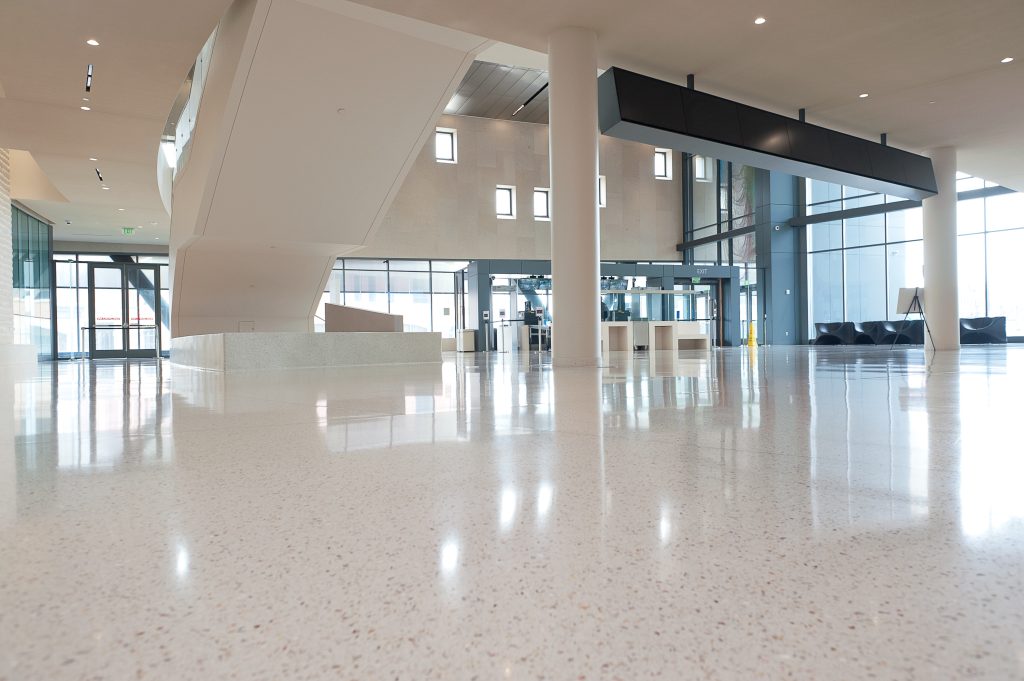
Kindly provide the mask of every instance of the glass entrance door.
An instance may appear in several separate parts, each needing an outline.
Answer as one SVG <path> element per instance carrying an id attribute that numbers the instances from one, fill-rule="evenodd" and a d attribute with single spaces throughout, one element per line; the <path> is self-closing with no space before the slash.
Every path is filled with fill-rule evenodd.
<path id="1" fill-rule="evenodd" d="M 160 307 L 159 265 L 119 263 L 90 263 L 88 276 L 90 324 L 87 330 L 91 358 L 153 357 L 158 355 L 160 344 L 159 321 L 156 314 Z"/>

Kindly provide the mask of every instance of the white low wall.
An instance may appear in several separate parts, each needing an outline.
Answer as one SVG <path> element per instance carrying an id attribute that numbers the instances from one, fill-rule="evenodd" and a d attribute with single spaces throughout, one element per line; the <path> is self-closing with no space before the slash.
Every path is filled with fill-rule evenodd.
<path id="1" fill-rule="evenodd" d="M 254 333 L 230 333 L 180 337 L 172 340 L 171 361 L 180 365 L 217 371 L 240 371 L 266 369 L 280 369 L 436 362 L 441 362 L 441 335 L 437 333 L 397 333 L 393 332 L 325 333 L 258 332 Z"/>
<path id="2" fill-rule="evenodd" d="M 35 346 L 27 344 L 0 344 L 0 366 L 12 366 L 33 365 L 37 363 L 38 351 Z"/>

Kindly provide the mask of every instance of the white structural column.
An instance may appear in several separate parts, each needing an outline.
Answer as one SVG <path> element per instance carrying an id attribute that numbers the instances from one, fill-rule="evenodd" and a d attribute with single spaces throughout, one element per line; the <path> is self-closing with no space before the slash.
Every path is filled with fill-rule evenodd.
<path id="1" fill-rule="evenodd" d="M 931 154 L 938 190 L 937 196 L 923 200 L 925 310 L 935 350 L 960 350 L 958 298 L 956 152 L 955 148 L 944 147 L 933 150 Z"/>
<path id="2" fill-rule="evenodd" d="M 598 166 L 597 79 L 596 34 L 588 29 L 569 27 L 556 30 L 549 37 L 549 133 L 552 217 L 552 287 L 555 298 L 553 316 L 554 328 L 552 341 L 553 363 L 557 366 L 597 366 L 600 357 L 599 270 L 599 240 L 597 182 Z"/>

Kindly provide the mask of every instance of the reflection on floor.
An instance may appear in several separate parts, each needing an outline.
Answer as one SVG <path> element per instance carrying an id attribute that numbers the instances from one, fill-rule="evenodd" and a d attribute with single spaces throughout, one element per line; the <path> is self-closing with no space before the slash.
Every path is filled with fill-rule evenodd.
<path id="1" fill-rule="evenodd" d="M 554 370 L 539 356 L 448 355 L 443 364 L 220 375 L 146 361 L 45 364 L 30 376 L 4 376 L 0 405 L 0 679 L 539 679 L 881 679 L 1024 678 L 1024 432 L 1020 393 L 1024 380 L 1024 348 L 1000 346 L 929 359 L 920 350 L 775 348 L 612 358 L 603 370 Z"/>

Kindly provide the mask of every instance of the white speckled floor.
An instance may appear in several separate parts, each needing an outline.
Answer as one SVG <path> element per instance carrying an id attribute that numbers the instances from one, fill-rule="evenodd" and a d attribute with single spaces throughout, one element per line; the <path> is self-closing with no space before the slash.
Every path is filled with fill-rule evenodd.
<path id="1" fill-rule="evenodd" d="M 438 365 L 217 375 L 146 362 L 43 365 L 28 377 L 5 374 L 0 386 L 0 680 L 84 679 L 816 679 L 1023 679 L 1024 655 L 1024 347 L 970 349 L 929 361 L 920 350 L 774 348 L 750 355 L 746 349 L 624 360 L 602 370 L 553 370 L 536 358 L 449 356 Z"/>

